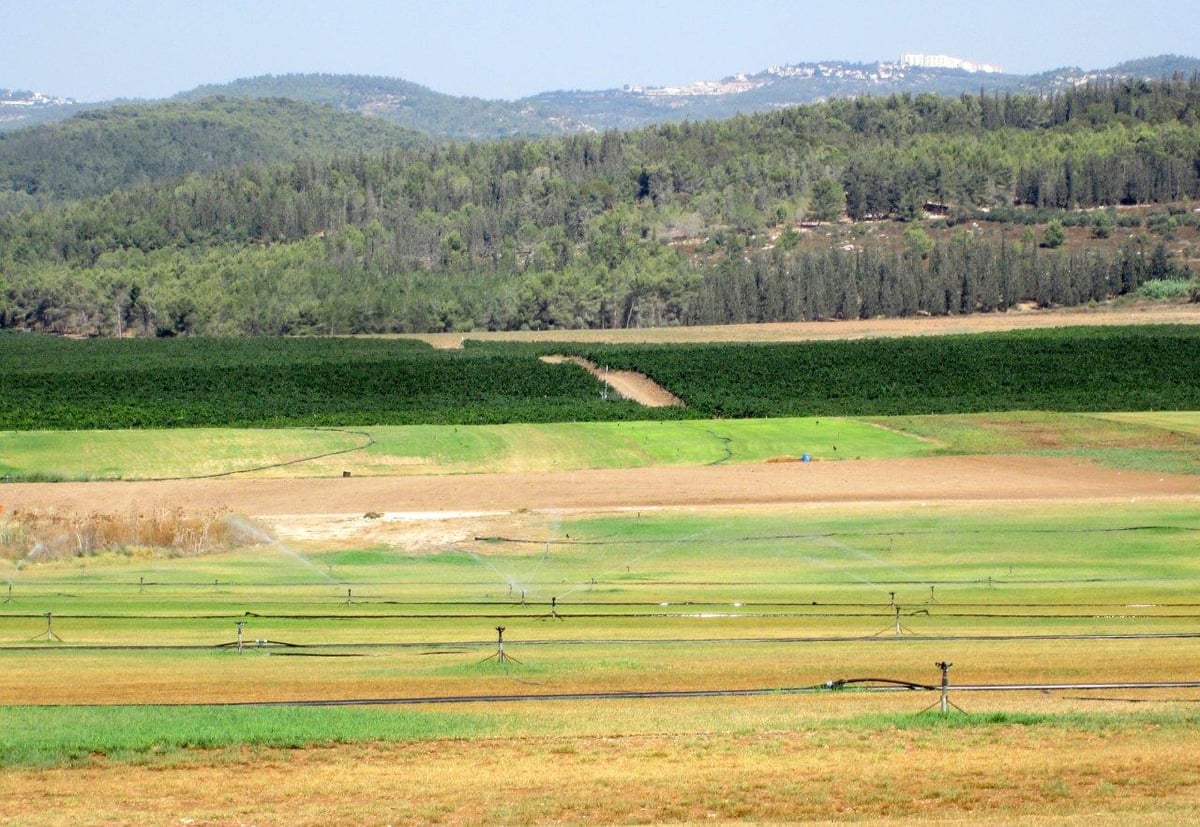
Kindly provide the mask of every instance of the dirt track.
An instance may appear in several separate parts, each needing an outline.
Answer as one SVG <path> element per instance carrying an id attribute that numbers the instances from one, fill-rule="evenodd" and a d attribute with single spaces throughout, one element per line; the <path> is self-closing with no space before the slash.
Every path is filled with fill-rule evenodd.
<path id="1" fill-rule="evenodd" d="M 50 509 L 74 513 L 98 511 L 116 513 L 160 507 L 226 508 L 276 526 L 303 515 L 425 514 L 472 512 L 508 513 L 551 510 L 598 511 L 625 508 L 781 505 L 824 503 L 926 503 L 960 501 L 1104 501 L 1200 497 L 1200 477 L 1109 470 L 1071 459 L 986 456 L 891 460 L 748 464 L 559 472 L 548 474 L 501 474 L 317 479 L 199 480 L 192 481 L 11 484 L 0 487 L 0 504 L 7 509 Z"/>
<path id="2" fill-rule="evenodd" d="M 709 326 L 694 326 L 600 330 L 565 330 L 414 334 L 401 337 L 423 340 L 438 348 L 460 348 L 465 340 L 614 343 L 699 342 L 783 342 L 999 332 L 1035 328 L 1148 324 L 1200 324 L 1200 304 L 1122 303 L 1118 304 L 1064 309 L 1015 309 L 1001 313 L 985 313 L 957 316 L 805 322 L 789 322 Z"/>
<path id="3" fill-rule="evenodd" d="M 620 396 L 648 407 L 682 406 L 684 402 L 644 375 L 633 371 L 613 371 L 606 369 L 602 370 L 592 363 L 580 357 L 550 356 L 542 356 L 542 361 L 554 364 L 565 362 L 571 362 L 579 365 L 614 390 Z"/>

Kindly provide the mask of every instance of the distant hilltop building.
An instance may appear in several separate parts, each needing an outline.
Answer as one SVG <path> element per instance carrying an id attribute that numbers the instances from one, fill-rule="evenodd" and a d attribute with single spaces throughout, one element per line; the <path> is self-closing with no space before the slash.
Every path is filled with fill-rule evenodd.
<path id="1" fill-rule="evenodd" d="M 0 89 L 0 106 L 26 106 L 30 107 L 71 104 L 75 102 L 73 99 L 52 97 L 38 92 L 23 90 L 16 90 Z"/>
<path id="2" fill-rule="evenodd" d="M 977 63 L 945 55 L 905 54 L 901 54 L 900 65 L 904 67 L 951 69 L 969 72 L 1002 73 L 1003 69 L 999 65 Z"/>

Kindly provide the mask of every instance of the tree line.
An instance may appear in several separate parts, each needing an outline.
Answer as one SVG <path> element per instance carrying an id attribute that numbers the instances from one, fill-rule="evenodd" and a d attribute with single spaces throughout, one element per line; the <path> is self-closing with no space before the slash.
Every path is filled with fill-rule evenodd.
<path id="1" fill-rule="evenodd" d="M 913 221 L 932 205 L 954 221 L 1022 207 L 1055 211 L 1200 198 L 1200 79 L 1154 82 L 1124 81 L 1086 86 L 1050 97 L 1012 95 L 902 96 L 837 101 L 714 122 L 670 124 L 626 132 L 580 133 L 553 139 L 390 146 L 233 167 L 112 190 L 104 195 L 20 210 L 0 218 L 0 326 L 102 334 L 280 333 L 540 327 L 594 327 L 991 310 L 1023 300 L 1062 304 L 1108 297 L 1177 267 L 1151 264 L 1154 249 L 1114 252 L 1050 251 L 986 239 L 938 239 L 916 259 L 910 251 L 818 249 L 788 242 L 770 249 L 766 239 L 803 221 L 879 218 Z M 804 299 L 753 299 L 747 279 L 768 296 L 804 293 Z"/>

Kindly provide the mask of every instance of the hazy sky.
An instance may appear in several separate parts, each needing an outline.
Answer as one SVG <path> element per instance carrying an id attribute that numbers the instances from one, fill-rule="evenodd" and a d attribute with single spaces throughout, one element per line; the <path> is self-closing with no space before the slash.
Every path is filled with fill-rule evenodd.
<path id="1" fill-rule="evenodd" d="M 863 61 L 896 60 L 901 52 L 941 53 L 1000 65 L 1012 72 L 1030 73 L 1066 65 L 1100 69 L 1128 59 L 1167 53 L 1200 56 L 1200 0 L 944 0 L 920 3 L 902 0 L 690 0 L 261 0 L 0 0 L 0 88 L 27 89 L 85 100 L 163 97 L 201 85 L 268 73 L 319 72 L 384 75 L 413 81 L 445 93 L 494 98 L 515 98 L 554 89 L 603 89 L 626 85 L 672 85 L 786 64 L 825 59 Z"/>

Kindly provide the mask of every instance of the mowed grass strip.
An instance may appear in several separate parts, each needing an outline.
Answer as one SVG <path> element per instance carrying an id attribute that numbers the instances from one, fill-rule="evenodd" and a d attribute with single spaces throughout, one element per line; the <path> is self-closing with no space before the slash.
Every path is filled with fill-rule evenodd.
<path id="1" fill-rule="evenodd" d="M 1186 411 L 1138 413 L 1065 413 L 1041 411 L 1016 411 L 950 416 L 903 416 L 871 418 L 872 423 L 939 444 L 945 453 L 965 455 L 1007 454 L 1075 456 L 1114 468 L 1200 475 L 1200 411 Z"/>
<path id="2" fill-rule="evenodd" d="M 158 479 L 226 474 L 296 462 L 316 456 L 366 447 L 371 438 L 361 431 L 310 429 L 218 429 L 86 431 L 0 431 L 0 478 L 35 481 Z"/>
<path id="3" fill-rule="evenodd" d="M 0 431 L 0 478 L 31 481 L 182 478 L 235 473 L 257 477 L 306 477 L 368 475 L 511 472 L 798 460 L 805 455 L 819 461 L 916 457 L 940 454 L 1070 454 L 1119 468 L 1200 474 L 1200 412 L 1129 414 L 1078 414 L 1033 411 L 986 414 L 853 418 L 821 417 L 731 420 L 646 421 L 536 424 L 378 426 L 342 429 L 161 429 L 113 431 Z"/>
<path id="4" fill-rule="evenodd" d="M 159 429 L 128 431 L 0 431 L 0 477 L 23 481 L 180 478 L 242 472 L 249 476 L 338 476 L 346 470 L 357 475 L 464 473 L 686 465 L 790 459 L 890 458 L 928 455 L 937 449 L 927 441 L 853 420 L 822 418 L 753 420 L 569 423 L 545 424 L 384 426 L 346 429 Z"/>
<path id="5" fill-rule="evenodd" d="M 427 740 L 437 738 L 464 738 L 485 736 L 497 730 L 493 716 L 406 709 L 381 711 L 374 708 L 334 708 L 300 709 L 268 707 L 212 706 L 17 706 L 0 708 L 6 726 L 0 728 L 0 767 L 87 763 L 97 754 L 116 761 L 133 761 L 150 756 L 161 758 L 187 750 L 212 750 L 236 746 L 294 748 L 349 742 Z"/>
<path id="6" fill-rule="evenodd" d="M 1098 415 L 1102 418 L 1124 423 L 1148 426 L 1174 432 L 1178 432 L 1195 436 L 1200 436 L 1200 412 L 1192 411 L 1156 411 L 1152 412 L 1113 413 Z"/>

